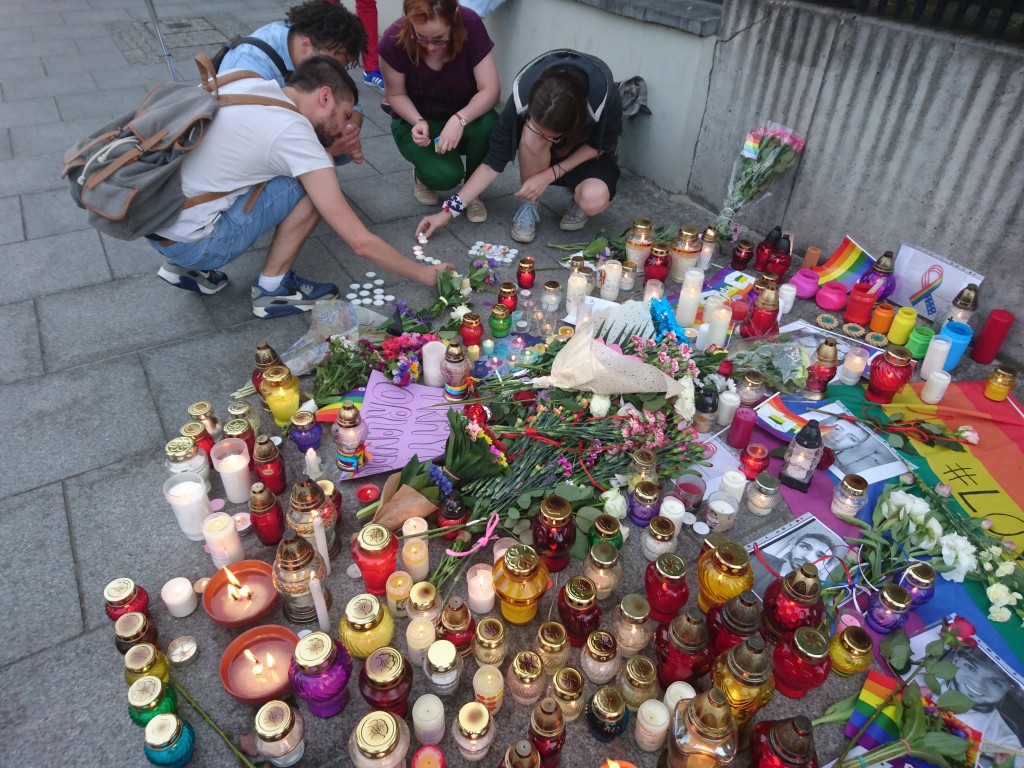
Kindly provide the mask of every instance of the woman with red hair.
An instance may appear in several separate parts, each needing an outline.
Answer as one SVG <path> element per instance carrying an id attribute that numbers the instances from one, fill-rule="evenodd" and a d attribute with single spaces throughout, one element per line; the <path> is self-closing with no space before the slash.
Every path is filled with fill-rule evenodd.
<path id="1" fill-rule="evenodd" d="M 500 94 L 500 84 L 492 50 L 493 44 L 479 16 L 471 10 L 459 6 L 457 0 L 405 0 L 402 17 L 385 31 L 380 43 L 379 51 L 385 83 L 385 94 L 393 119 L 392 132 L 400 153 L 414 165 L 414 195 L 424 206 L 438 203 L 437 191 L 453 189 L 474 172 L 487 154 L 489 136 L 498 116 L 494 109 Z M 482 202 L 476 197 L 466 205 L 467 218 L 475 223 L 485 221 L 488 213 Z"/>

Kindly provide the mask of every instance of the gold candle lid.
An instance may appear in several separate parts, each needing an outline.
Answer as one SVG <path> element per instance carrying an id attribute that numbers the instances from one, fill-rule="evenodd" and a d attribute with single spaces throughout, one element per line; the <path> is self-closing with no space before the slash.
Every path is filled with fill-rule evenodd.
<path id="1" fill-rule="evenodd" d="M 250 404 L 244 401 L 238 400 L 239 401 L 234 401 L 229 404 L 227 410 L 228 415 L 234 418 L 248 418 L 252 413 L 252 408 Z"/>
<path id="2" fill-rule="evenodd" d="M 745 239 L 740 239 L 734 247 L 734 255 L 743 258 L 753 254 L 754 244 L 752 241 Z"/>
<path id="3" fill-rule="evenodd" d="M 447 640 L 436 640 L 428 647 L 427 654 L 427 660 L 430 667 L 433 671 L 440 673 L 447 672 L 455 667 L 457 656 L 457 650 L 454 644 Z"/>
<path id="4" fill-rule="evenodd" d="M 531 728 L 533 732 L 542 737 L 554 738 L 560 735 L 564 730 L 564 719 L 561 707 L 556 700 L 550 697 L 545 697 L 535 706 L 531 714 Z"/>
<path id="5" fill-rule="evenodd" d="M 641 595 L 633 593 L 625 595 L 622 600 L 619 607 L 620 614 L 629 622 L 635 624 L 639 624 L 648 620 L 650 615 L 650 607 L 646 598 Z"/>
<path id="6" fill-rule="evenodd" d="M 265 462 L 269 462 L 275 460 L 279 455 L 279 451 L 277 447 L 269 437 L 261 434 L 257 437 L 253 451 L 253 457 L 256 461 Z M 293 499 L 294 497 L 294 488 L 293 490 Z"/>
<path id="7" fill-rule="evenodd" d="M 631 273 L 635 273 L 637 267 L 637 263 L 633 261 L 627 260 L 622 263 L 623 274 Z"/>
<path id="8" fill-rule="evenodd" d="M 568 500 L 560 496 L 550 496 L 542 500 L 540 507 L 540 515 L 543 522 L 552 526 L 559 527 L 570 522 L 573 514 L 572 506 Z"/>
<path id="9" fill-rule="evenodd" d="M 922 561 L 914 561 L 909 565 L 904 574 L 904 578 L 914 586 L 921 589 L 926 589 L 934 585 L 936 579 L 936 575 L 935 571 L 931 565 Z"/>
<path id="10" fill-rule="evenodd" d="M 581 696 L 584 685 L 583 677 L 580 671 L 573 667 L 563 667 L 555 672 L 552 681 L 552 685 L 555 692 L 559 698 L 565 701 L 572 701 L 576 700 Z"/>
<path id="11" fill-rule="evenodd" d="M 270 385 L 275 386 L 281 385 L 289 381 L 292 376 L 290 369 L 286 366 L 282 364 L 273 366 L 267 369 L 264 374 L 263 381 Z"/>
<path id="12" fill-rule="evenodd" d="M 257 347 L 254 357 L 254 361 L 258 369 L 265 370 L 280 362 L 280 358 L 277 352 L 265 342 L 261 342 Z"/>
<path id="13" fill-rule="evenodd" d="M 726 659 L 727 666 L 732 675 L 739 680 L 752 685 L 759 685 L 768 680 L 772 673 L 772 660 L 767 652 L 764 640 L 760 634 L 755 634 L 744 639 L 744 641 L 729 649 Z"/>
<path id="14" fill-rule="evenodd" d="M 382 621 L 384 609 L 377 597 L 367 593 L 354 596 L 345 607 L 345 621 L 358 631 L 366 631 L 375 627 Z"/>
<path id="15" fill-rule="evenodd" d="M 564 588 L 566 599 L 570 606 L 577 609 L 585 609 L 591 607 L 594 603 L 596 599 L 596 587 L 592 580 L 584 576 L 576 576 L 569 579 Z"/>
<path id="16" fill-rule="evenodd" d="M 531 741 L 523 739 L 513 743 L 506 751 L 502 764 L 500 768 L 540 768 L 541 764 L 541 759 L 537 750 L 534 746 Z"/>
<path id="17" fill-rule="evenodd" d="M 182 728 L 181 720 L 174 714 L 170 713 L 163 713 L 156 716 L 146 724 L 144 737 L 147 746 L 156 750 L 164 749 L 173 744 L 179 738 Z"/>
<path id="18" fill-rule="evenodd" d="M 650 659 L 645 656 L 637 654 L 631 657 L 627 660 L 625 667 L 625 672 L 626 676 L 632 685 L 639 688 L 647 688 L 653 686 L 656 680 L 657 672 L 654 664 Z"/>
<path id="19" fill-rule="evenodd" d="M 813 728 L 810 719 L 803 715 L 799 715 L 795 717 L 774 722 L 769 731 L 769 742 L 782 759 L 785 764 L 797 766 L 806 764 L 814 758 L 815 752 L 813 737 Z"/>
<path id="20" fill-rule="evenodd" d="M 291 422 L 293 426 L 303 430 L 311 428 L 315 422 L 315 417 L 313 413 L 305 410 L 298 410 L 291 416 Z"/>
<path id="21" fill-rule="evenodd" d="M 761 603 L 751 590 L 746 590 L 728 600 L 721 608 L 721 615 L 723 622 L 728 629 L 736 634 L 743 635 L 748 635 L 756 631 L 761 624 L 762 620 Z"/>
<path id="22" fill-rule="evenodd" d="M 672 620 L 669 626 L 669 633 L 672 643 L 679 648 L 689 653 L 695 653 L 706 647 L 708 642 L 708 634 L 705 617 L 698 608 L 691 606 Z"/>
<path id="23" fill-rule="evenodd" d="M 746 372 L 743 376 L 744 383 L 748 386 L 755 387 L 759 387 L 764 385 L 765 379 L 763 373 L 754 371 L 755 372 Z"/>
<path id="24" fill-rule="evenodd" d="M 724 572 L 736 575 L 746 572 L 750 567 L 750 559 L 748 554 L 743 548 L 731 541 L 727 541 L 722 543 L 712 551 L 716 562 Z"/>
<path id="25" fill-rule="evenodd" d="M 813 602 L 819 598 L 821 590 L 821 584 L 816 565 L 805 563 L 801 567 L 790 572 L 783 578 L 783 590 L 788 597 L 798 602 Z"/>
<path id="26" fill-rule="evenodd" d="M 311 544 L 302 537 L 293 529 L 289 528 L 284 533 L 278 545 L 274 564 L 275 568 L 290 572 L 298 572 L 304 569 L 319 556 Z"/>
<path id="27" fill-rule="evenodd" d="M 910 365 L 912 360 L 912 353 L 905 346 L 888 346 L 884 353 L 884 360 L 898 367 L 905 367 Z"/>
<path id="28" fill-rule="evenodd" d="M 614 566 L 618 561 L 618 550 L 610 542 L 601 540 L 593 544 L 590 550 L 590 557 L 599 567 L 608 568 Z"/>
<path id="29" fill-rule="evenodd" d="M 676 531 L 674 522 L 667 517 L 659 516 L 652 518 L 648 526 L 649 535 L 656 541 L 666 543 L 671 541 L 675 535 Z"/>
<path id="30" fill-rule="evenodd" d="M 187 411 L 190 416 L 197 420 L 208 418 L 213 412 L 213 408 L 211 403 L 207 401 L 198 401 L 189 405 Z"/>
<path id="31" fill-rule="evenodd" d="M 638 469 L 645 470 L 651 470 L 655 469 L 657 462 L 656 454 L 648 449 L 642 448 L 635 451 L 632 455 L 632 462 Z"/>
<path id="32" fill-rule="evenodd" d="M 477 643 L 484 648 L 489 649 L 496 649 L 501 645 L 505 638 L 505 629 L 503 624 L 500 619 L 493 617 L 486 617 L 477 624 L 475 634 Z"/>
<path id="33" fill-rule="evenodd" d="M 361 550 L 367 553 L 378 553 L 388 548 L 392 540 L 392 535 L 390 530 L 385 526 L 375 523 L 370 523 L 359 530 L 358 539 L 358 544 Z"/>
<path id="34" fill-rule="evenodd" d="M 397 720 L 393 714 L 383 711 L 373 711 L 362 718 L 356 727 L 356 746 L 363 755 L 372 759 L 380 759 L 391 753 L 397 745 L 399 740 L 399 730 Z"/>
<path id="35" fill-rule="evenodd" d="M 689 242 L 696 241 L 699 236 L 697 227 L 692 225 L 685 225 L 680 227 L 677 233 L 677 237 Z"/>
<path id="36" fill-rule="evenodd" d="M 155 646 L 150 643 L 142 643 L 132 647 L 125 653 L 124 660 L 125 669 L 129 672 L 135 674 L 144 674 L 157 664 L 158 656 L 158 652 Z"/>
<path id="37" fill-rule="evenodd" d="M 180 427 L 179 432 L 181 436 L 191 438 L 196 443 L 201 439 L 209 435 L 204 424 L 199 421 L 193 421 L 185 424 Z"/>
<path id="38" fill-rule="evenodd" d="M 491 311 L 491 317 L 499 320 L 504 319 L 509 317 L 509 312 L 508 307 L 500 303 L 493 304 Z"/>
<path id="39" fill-rule="evenodd" d="M 158 705 L 164 694 L 165 687 L 162 681 L 157 676 L 148 675 L 139 678 L 129 687 L 128 694 L 129 705 L 136 710 L 145 711 L 151 710 Z"/>
<path id="40" fill-rule="evenodd" d="M 522 544 L 514 544 L 505 553 L 503 561 L 505 570 L 515 576 L 528 577 L 535 573 L 539 564 L 538 557 L 535 550 L 530 546 Z"/>
<path id="41" fill-rule="evenodd" d="M 837 367 L 838 363 L 838 356 L 836 342 L 833 338 L 826 338 L 816 349 L 817 364 L 826 367 Z"/>
<path id="42" fill-rule="evenodd" d="M 904 612 L 909 609 L 911 602 L 910 596 L 906 589 L 896 584 L 891 583 L 883 586 L 880 593 L 880 600 L 888 609 L 900 612 Z"/>
<path id="43" fill-rule="evenodd" d="M 116 637 L 121 640 L 127 642 L 131 642 L 140 638 L 144 635 L 148 627 L 148 623 L 145 615 L 140 612 L 130 612 L 124 614 L 117 619 L 115 623 L 114 629 Z"/>
<path id="44" fill-rule="evenodd" d="M 184 462 L 196 455 L 197 449 L 195 442 L 191 437 L 179 436 L 166 443 L 165 448 L 165 454 L 168 459 L 173 462 Z"/>
<path id="45" fill-rule="evenodd" d="M 541 649 L 548 653 L 556 653 L 565 648 L 567 641 L 567 633 L 565 628 L 561 623 L 553 621 L 548 621 L 542 623 L 538 629 L 537 636 L 538 643 Z"/>
<path id="46" fill-rule="evenodd" d="M 615 687 L 605 686 L 598 689 L 593 696 L 591 706 L 593 713 L 600 719 L 606 721 L 615 721 L 622 717 L 625 711 L 625 702 L 621 694 Z"/>
<path id="47" fill-rule="evenodd" d="M 656 558 L 655 563 L 655 568 L 658 574 L 663 578 L 673 581 L 675 581 L 685 577 L 687 569 L 684 561 L 677 555 L 673 553 L 663 553 Z"/>
<path id="48" fill-rule="evenodd" d="M 470 312 L 463 315 L 461 323 L 463 327 L 472 328 L 481 326 L 482 324 L 481 318 L 479 314 L 474 312 Z"/>
<path id="49" fill-rule="evenodd" d="M 535 261 L 533 257 L 525 256 L 518 260 L 518 270 L 527 273 L 534 272 L 535 268 Z"/>
<path id="50" fill-rule="evenodd" d="M 668 257 L 670 247 L 670 243 L 662 241 L 653 244 L 651 251 L 651 254 L 658 257 Z"/>
<path id="51" fill-rule="evenodd" d="M 445 352 L 445 361 L 454 363 L 463 362 L 465 359 L 465 353 L 461 344 L 453 340 L 446 349 Z"/>
<path id="52" fill-rule="evenodd" d="M 861 627 L 852 626 L 844 628 L 839 637 L 839 641 L 843 648 L 854 657 L 864 657 L 871 653 L 873 646 L 873 642 L 869 633 Z"/>
<path id="53" fill-rule="evenodd" d="M 529 683 L 534 681 L 542 675 L 543 667 L 542 660 L 538 654 L 533 651 L 525 650 L 516 654 L 512 662 L 512 671 L 516 678 L 525 683 Z"/>
<path id="54" fill-rule="evenodd" d="M 634 489 L 634 495 L 638 502 L 645 504 L 653 504 L 657 502 L 660 495 L 660 490 L 654 482 L 644 480 L 637 483 Z"/>
<path id="55" fill-rule="evenodd" d="M 503 282 L 499 287 L 499 296 L 506 297 L 516 296 L 517 292 L 516 285 L 511 282 Z"/>
<path id="56" fill-rule="evenodd" d="M 797 649 L 806 656 L 813 660 L 820 660 L 826 658 L 828 654 L 828 642 L 819 630 L 809 627 L 804 626 L 795 630 L 794 635 L 794 642 Z"/>
<path id="57" fill-rule="evenodd" d="M 391 688 L 401 680 L 405 671 L 405 659 L 394 647 L 386 646 L 374 650 L 366 659 L 364 668 L 368 679 L 376 688 Z"/>
<path id="58" fill-rule="evenodd" d="M 223 432 L 225 437 L 229 437 L 240 438 L 246 434 L 252 432 L 252 427 L 250 423 L 247 419 L 236 418 L 228 421 L 223 427 Z"/>
<path id="59" fill-rule="evenodd" d="M 117 607 L 128 603 L 136 596 L 136 586 L 133 580 L 128 578 L 119 578 L 112 581 L 104 588 L 103 595 L 105 602 L 112 607 Z"/>
<path id="60" fill-rule="evenodd" d="M 633 219 L 633 229 L 643 232 L 644 231 L 649 231 L 653 230 L 653 223 L 649 220 L 641 218 Z"/>
<path id="61" fill-rule="evenodd" d="M 695 730 L 709 738 L 721 738 L 727 734 L 735 728 L 735 721 L 726 695 L 719 687 L 715 686 L 708 691 L 697 694 L 695 698 L 691 700 L 686 710 L 688 719 L 693 725 Z"/>
<path id="62" fill-rule="evenodd" d="M 588 653 L 596 660 L 600 662 L 605 662 L 614 658 L 617 652 L 617 643 L 614 637 L 608 632 L 601 630 L 593 631 L 588 637 L 585 646 Z"/>
<path id="63" fill-rule="evenodd" d="M 607 539 L 611 539 L 620 533 L 620 523 L 615 517 L 605 514 L 601 514 L 594 519 L 593 529 L 600 538 Z"/>
<path id="64" fill-rule="evenodd" d="M 273 700 L 263 705 L 258 711 L 255 718 L 255 733 L 262 741 L 269 742 L 280 741 L 290 733 L 295 723 L 294 713 L 289 705 L 283 701 Z"/>
<path id="65" fill-rule="evenodd" d="M 440 620 L 443 627 L 448 630 L 454 632 L 459 632 L 468 628 L 472 620 L 470 612 L 464 601 L 458 596 L 454 596 L 449 599 L 440 616 Z"/>
<path id="66" fill-rule="evenodd" d="M 359 425 L 361 421 L 360 411 L 351 400 L 344 400 L 336 418 L 336 424 L 341 427 L 353 427 Z"/>
<path id="67" fill-rule="evenodd" d="M 708 226 L 701 235 L 701 239 L 706 242 L 716 242 L 718 238 L 717 230 L 712 226 Z"/>
<path id="68" fill-rule="evenodd" d="M 1001 384 L 1011 388 L 1015 387 L 1017 372 L 1015 368 L 1005 364 L 1001 364 L 996 367 L 988 378 L 995 383 Z"/>
<path id="69" fill-rule="evenodd" d="M 295 648 L 293 655 L 295 661 L 304 672 L 311 674 L 315 674 L 325 671 L 330 665 L 332 660 L 335 656 L 335 645 L 332 637 L 327 633 L 320 631 L 314 631 L 301 638 Z"/>
<path id="70" fill-rule="evenodd" d="M 412 586 L 409 595 L 409 604 L 414 610 L 422 612 L 428 611 L 432 609 L 436 603 L 437 592 L 435 586 L 428 582 L 418 582 Z"/>
<path id="71" fill-rule="evenodd" d="M 846 494 L 852 497 L 861 497 L 866 494 L 868 487 L 868 483 L 862 476 L 855 474 L 846 474 L 843 478 L 840 484 L 841 490 Z"/>
<path id="72" fill-rule="evenodd" d="M 544 287 L 544 293 L 550 295 L 559 293 L 560 289 L 560 284 L 556 281 L 551 281 L 545 282 Z"/>
<path id="73" fill-rule="evenodd" d="M 491 720 L 489 712 L 485 706 L 478 702 L 471 702 L 462 706 L 458 715 L 458 723 L 459 729 L 463 735 L 472 739 L 479 738 L 485 735 L 490 728 Z"/>

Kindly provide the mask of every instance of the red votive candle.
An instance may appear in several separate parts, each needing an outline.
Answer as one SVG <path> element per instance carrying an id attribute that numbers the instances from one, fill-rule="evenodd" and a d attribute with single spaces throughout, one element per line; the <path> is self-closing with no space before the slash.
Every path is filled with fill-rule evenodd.
<path id="1" fill-rule="evenodd" d="M 748 406 L 742 406 L 737 409 L 727 435 L 727 444 L 732 447 L 740 449 L 745 448 L 750 441 L 756 420 L 756 411 L 752 408 Z"/>
<path id="2" fill-rule="evenodd" d="M 994 360 L 1014 321 L 1014 316 L 1011 312 L 1001 309 L 991 311 L 972 349 L 971 357 L 976 363 L 989 364 Z"/>
<path id="3" fill-rule="evenodd" d="M 758 443 L 750 443 L 745 448 L 743 453 L 740 458 L 740 470 L 748 480 L 753 480 L 763 471 L 767 469 L 769 462 L 769 451 L 765 445 Z"/>

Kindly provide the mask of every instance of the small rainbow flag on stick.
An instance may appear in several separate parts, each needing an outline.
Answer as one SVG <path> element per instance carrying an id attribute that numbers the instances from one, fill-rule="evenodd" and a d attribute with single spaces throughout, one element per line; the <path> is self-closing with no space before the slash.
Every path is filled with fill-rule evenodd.
<path id="1" fill-rule="evenodd" d="M 819 275 L 819 285 L 834 281 L 841 282 L 850 290 L 858 279 L 869 270 L 874 263 L 874 259 L 851 238 L 847 236 L 825 264 L 813 268 Z"/>
<path id="2" fill-rule="evenodd" d="M 868 674 L 852 715 L 844 731 L 847 738 L 853 738 L 868 719 L 882 704 L 885 700 L 899 685 L 898 681 L 872 670 Z M 866 749 L 871 749 L 899 738 L 900 731 L 896 721 L 896 708 L 891 702 L 879 715 L 860 738 L 858 743 Z"/>

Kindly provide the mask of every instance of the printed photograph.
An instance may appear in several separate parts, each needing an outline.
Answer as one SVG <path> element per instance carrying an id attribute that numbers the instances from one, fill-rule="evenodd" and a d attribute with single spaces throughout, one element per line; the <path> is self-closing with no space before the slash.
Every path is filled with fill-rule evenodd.
<path id="1" fill-rule="evenodd" d="M 846 555 L 849 546 L 840 537 L 812 515 L 805 514 L 792 522 L 768 534 L 746 547 L 750 553 L 755 578 L 753 590 L 760 597 L 777 576 L 783 576 L 807 563 L 816 564 L 821 580 L 827 579 L 829 573 L 838 563 L 837 559 Z"/>

